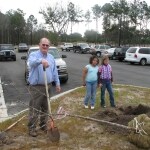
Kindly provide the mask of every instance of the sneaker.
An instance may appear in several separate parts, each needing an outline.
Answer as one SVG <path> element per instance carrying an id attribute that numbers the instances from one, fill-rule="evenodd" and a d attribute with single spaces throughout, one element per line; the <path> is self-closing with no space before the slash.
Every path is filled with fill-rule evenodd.
<path id="1" fill-rule="evenodd" d="M 116 108 L 116 105 L 111 105 L 111 107 Z"/>
<path id="2" fill-rule="evenodd" d="M 37 133 L 35 129 L 29 129 L 29 135 L 33 137 L 36 137 L 37 135 Z"/>
<path id="3" fill-rule="evenodd" d="M 106 105 L 102 105 L 101 107 L 106 108 Z"/>
<path id="4" fill-rule="evenodd" d="M 95 107 L 93 106 L 91 106 L 92 111 Z"/>
<path id="5" fill-rule="evenodd" d="M 87 110 L 88 106 L 88 105 L 84 105 L 84 106 Z"/>

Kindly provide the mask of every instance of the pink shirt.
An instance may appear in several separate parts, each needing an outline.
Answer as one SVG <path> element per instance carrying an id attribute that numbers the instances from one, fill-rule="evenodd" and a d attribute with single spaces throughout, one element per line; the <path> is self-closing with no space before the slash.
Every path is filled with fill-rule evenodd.
<path id="1" fill-rule="evenodd" d="M 111 79 L 112 77 L 112 69 L 110 65 L 109 64 L 107 65 L 102 65 L 99 67 L 99 71 L 101 74 L 100 75 L 100 79 Z"/>

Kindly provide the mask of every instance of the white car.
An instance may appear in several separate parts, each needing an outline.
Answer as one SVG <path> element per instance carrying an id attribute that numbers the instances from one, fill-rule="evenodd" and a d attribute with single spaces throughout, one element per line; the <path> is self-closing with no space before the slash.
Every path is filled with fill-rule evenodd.
<path id="1" fill-rule="evenodd" d="M 149 64 L 150 64 L 150 47 L 131 47 L 127 50 L 125 60 L 128 62 L 132 63 L 130 64 L 138 63 L 144 66 L 144 65 Z"/>
<path id="2" fill-rule="evenodd" d="M 52 56 L 53 54 L 56 64 L 57 68 L 60 81 L 65 82 L 63 83 L 67 82 L 68 78 L 67 66 L 66 63 L 62 58 L 66 58 L 68 56 L 64 55 L 60 56 L 60 55 L 56 47 L 49 47 L 49 51 L 48 51 Z M 39 47 L 31 47 L 27 53 L 27 56 L 22 56 L 21 59 L 25 60 L 25 80 L 28 85 L 29 70 L 31 68 L 29 67 L 28 58 L 30 54 L 31 53 L 35 51 L 39 50 Z"/>
<path id="3" fill-rule="evenodd" d="M 113 59 L 113 55 L 116 48 L 109 48 L 111 49 L 104 50 L 101 54 L 102 56 L 106 55 L 110 58 Z"/>

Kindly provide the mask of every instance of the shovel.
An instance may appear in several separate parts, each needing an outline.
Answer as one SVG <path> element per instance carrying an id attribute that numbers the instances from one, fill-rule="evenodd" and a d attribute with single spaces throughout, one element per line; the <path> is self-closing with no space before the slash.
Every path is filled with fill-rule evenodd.
<path id="1" fill-rule="evenodd" d="M 45 84 L 46 92 L 48 107 L 48 112 L 49 114 L 47 124 L 47 134 L 49 138 L 52 142 L 58 142 L 60 139 L 60 134 L 58 128 L 55 126 L 51 111 L 50 98 L 48 90 L 48 85 L 47 80 L 46 69 L 47 68 L 43 67 L 44 75 Z"/>

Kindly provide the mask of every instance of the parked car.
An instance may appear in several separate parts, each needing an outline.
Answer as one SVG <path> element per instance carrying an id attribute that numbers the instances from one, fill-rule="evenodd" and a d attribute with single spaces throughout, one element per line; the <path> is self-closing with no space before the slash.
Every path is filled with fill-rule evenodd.
<path id="1" fill-rule="evenodd" d="M 77 43 L 77 44 L 73 46 L 73 50 L 75 54 L 77 52 L 82 53 L 89 53 L 90 49 L 89 45 L 86 43 Z"/>
<path id="2" fill-rule="evenodd" d="M 101 55 L 103 56 L 106 55 L 111 59 L 113 59 L 114 52 L 116 48 L 109 48 L 111 49 L 104 50 Z"/>
<path id="3" fill-rule="evenodd" d="M 68 56 L 64 55 L 63 54 L 60 58 L 60 55 L 56 47 L 50 47 L 48 52 L 52 55 L 53 55 L 55 60 L 58 72 L 59 78 L 61 82 L 66 83 L 68 80 L 68 75 L 66 62 L 61 58 L 65 58 Z M 25 60 L 25 79 L 26 83 L 28 83 L 29 71 L 30 67 L 29 66 L 28 58 L 31 53 L 35 51 L 38 51 L 39 49 L 39 47 L 31 47 L 27 53 L 27 56 L 22 56 L 21 59 Z"/>
<path id="4" fill-rule="evenodd" d="M 65 43 L 62 45 L 61 46 L 62 51 L 66 50 L 67 51 L 73 50 L 73 44 L 71 43 Z"/>
<path id="5" fill-rule="evenodd" d="M 128 47 L 119 47 L 121 48 L 117 48 L 115 49 L 113 58 L 119 60 L 121 63 L 125 58 L 126 51 L 130 48 Z"/>
<path id="6" fill-rule="evenodd" d="M 95 45 L 95 47 L 90 50 L 90 52 L 92 55 L 96 55 L 96 56 L 100 57 L 102 53 L 106 50 L 112 48 L 110 46 L 106 45 Z"/>
<path id="7" fill-rule="evenodd" d="M 11 44 L 0 44 L 0 60 L 4 60 L 11 59 L 15 61 L 16 61 L 16 54 L 14 50 L 14 46 Z"/>
<path id="8" fill-rule="evenodd" d="M 27 52 L 29 48 L 26 43 L 19 43 L 18 48 L 18 52 Z"/>
<path id="9" fill-rule="evenodd" d="M 143 66 L 147 64 L 150 64 L 150 47 L 131 47 L 127 50 L 125 60 L 131 63 L 131 64 L 138 63 L 142 65 Z"/>

